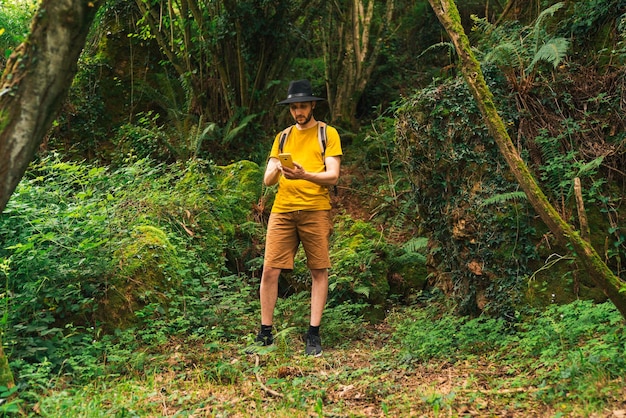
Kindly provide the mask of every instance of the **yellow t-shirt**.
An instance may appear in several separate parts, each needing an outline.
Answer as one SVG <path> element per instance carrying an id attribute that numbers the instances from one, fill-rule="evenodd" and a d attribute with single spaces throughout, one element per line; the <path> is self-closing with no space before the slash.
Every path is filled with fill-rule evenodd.
<path id="1" fill-rule="evenodd" d="M 306 180 L 290 180 L 281 175 L 278 186 L 278 191 L 271 212 L 280 213 L 291 212 L 301 210 L 331 210 L 329 191 L 327 186 L 321 186 Z M 318 173 L 325 170 L 321 147 L 318 138 L 318 124 L 305 130 L 299 130 L 296 126 L 292 128 L 288 137 L 285 141 L 283 148 L 283 153 L 291 153 L 293 161 L 300 164 L 308 172 Z M 326 125 L 327 138 L 326 157 L 342 156 L 342 152 L 339 134 L 335 128 Z M 270 157 L 278 158 L 281 132 L 276 135 L 271 151 Z"/>

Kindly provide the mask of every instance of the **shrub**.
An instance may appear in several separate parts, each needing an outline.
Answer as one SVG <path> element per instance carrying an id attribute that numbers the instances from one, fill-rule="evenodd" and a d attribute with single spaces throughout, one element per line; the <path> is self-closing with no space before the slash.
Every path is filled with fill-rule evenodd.
<path id="1" fill-rule="evenodd" d="M 88 364 L 68 354 L 70 343 L 82 344 L 86 341 L 100 341 L 103 331 L 132 327 L 132 331 L 148 342 L 166 342 L 168 335 L 183 333 L 218 339 L 240 336 L 243 331 L 241 319 L 254 310 L 254 281 L 228 270 L 229 257 L 242 256 L 232 251 L 231 243 L 247 239 L 241 226 L 250 222 L 250 209 L 257 199 L 261 173 L 256 164 L 244 162 L 221 168 L 202 161 L 191 161 L 168 166 L 141 159 L 114 171 L 85 164 L 61 162 L 54 154 L 33 163 L 0 218 L 0 239 L 5 245 L 0 251 L 6 285 L 1 302 L 8 307 L 3 329 L 8 353 L 17 369 L 46 362 L 52 372 L 73 364 Z M 97 357 L 98 348 L 84 352 Z"/>

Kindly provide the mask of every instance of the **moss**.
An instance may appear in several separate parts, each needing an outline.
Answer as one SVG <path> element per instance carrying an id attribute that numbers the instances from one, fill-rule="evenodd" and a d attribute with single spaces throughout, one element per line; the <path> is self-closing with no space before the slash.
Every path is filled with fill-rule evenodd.
<path id="1" fill-rule="evenodd" d="M 0 385 L 5 387 L 10 388 L 14 386 L 14 382 L 13 375 L 10 368 L 7 358 L 2 347 L 2 342 L 0 339 Z"/>
<path id="2" fill-rule="evenodd" d="M 261 192 L 263 174 L 260 168 L 256 163 L 247 160 L 243 160 L 226 166 L 218 167 L 217 175 L 219 184 L 219 189 L 223 191 L 233 192 L 242 198 L 254 200 L 258 198 Z"/>
<path id="3" fill-rule="evenodd" d="M 176 250 L 169 240 L 165 231 L 157 227 L 149 225 L 141 225 L 136 227 L 115 254 L 115 260 L 119 270 L 112 279 L 106 297 L 101 306 L 101 316 L 108 327 L 126 328 L 133 325 L 137 322 L 136 312 L 142 308 L 152 303 L 158 304 L 161 308 L 166 309 L 168 301 L 168 294 L 180 287 L 181 280 L 179 276 L 180 266 Z"/>
<path id="4" fill-rule="evenodd" d="M 1 132 L 7 127 L 11 120 L 8 114 L 9 113 L 5 111 L 0 109 L 0 132 Z"/>

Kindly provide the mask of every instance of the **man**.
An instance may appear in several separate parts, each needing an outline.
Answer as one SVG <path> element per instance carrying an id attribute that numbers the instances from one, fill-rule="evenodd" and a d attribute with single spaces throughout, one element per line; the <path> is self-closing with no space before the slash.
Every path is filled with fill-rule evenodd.
<path id="1" fill-rule="evenodd" d="M 264 176 L 264 185 L 269 186 L 278 183 L 278 190 L 269 219 L 266 238 L 265 256 L 260 288 L 261 318 L 261 329 L 255 340 L 256 345 L 269 345 L 273 343 L 273 316 L 278 293 L 278 280 L 282 269 L 293 269 L 294 258 L 301 242 L 305 251 L 312 278 L 310 324 L 306 337 L 305 355 L 321 356 L 322 350 L 319 330 L 328 292 L 329 242 L 332 231 L 331 208 L 329 188 L 338 182 L 342 151 L 338 132 L 334 127 L 326 126 L 326 145 L 324 150 L 320 142 L 318 123 L 313 115 L 316 102 L 324 99 L 313 96 L 309 80 L 298 80 L 290 82 L 287 98 L 277 104 L 288 105 L 295 123 L 281 147 L 281 132 L 277 135 L 274 141 Z M 281 165 L 278 153 L 291 153 L 294 168 Z"/>

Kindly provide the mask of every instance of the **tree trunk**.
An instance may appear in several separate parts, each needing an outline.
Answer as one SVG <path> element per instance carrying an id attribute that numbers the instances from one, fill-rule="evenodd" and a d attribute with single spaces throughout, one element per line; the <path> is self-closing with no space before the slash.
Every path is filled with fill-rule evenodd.
<path id="1" fill-rule="evenodd" d="M 358 128 L 358 122 L 356 118 L 356 108 L 377 63 L 384 43 L 383 37 L 387 34 L 393 18 L 395 0 L 386 0 L 384 13 L 380 18 L 376 18 L 375 0 L 346 0 L 345 5 L 345 10 L 341 10 L 340 3 L 331 2 L 328 7 L 334 7 L 338 28 L 334 30 L 329 27 L 324 35 L 326 39 L 322 41 L 325 65 L 327 92 L 330 108 L 332 121 L 344 123 L 354 129 Z M 333 19 L 329 19 L 329 24 L 334 24 Z"/>
<path id="2" fill-rule="evenodd" d="M 20 181 L 38 146 L 49 129 L 65 97 L 77 70 L 77 61 L 84 46 L 87 35 L 98 8 L 104 0 L 43 0 L 35 14 L 29 38 L 17 48 L 9 58 L 0 82 L 0 212 L 4 209 L 11 195 Z"/>
<path id="3" fill-rule="evenodd" d="M 626 284 L 609 269 L 589 242 L 585 241 L 574 228 L 563 220 L 537 184 L 525 163 L 518 153 L 494 104 L 493 96 L 486 84 L 479 64 L 472 52 L 469 41 L 461 24 L 460 17 L 454 0 L 429 0 L 436 15 L 450 37 L 460 59 L 462 72 L 488 128 L 510 168 L 535 210 L 557 239 L 571 247 L 578 259 L 590 274 L 596 284 L 615 305 L 625 319 L 626 317 Z"/>
<path id="4" fill-rule="evenodd" d="M 14 382 L 12 373 L 6 356 L 3 349 L 1 335 L 0 338 L 0 386 L 3 386 L 7 388 L 11 388 L 14 387 Z"/>
<path id="5" fill-rule="evenodd" d="M 2 212 L 25 172 L 37 149 L 51 125 L 69 89 L 77 69 L 77 60 L 84 46 L 88 32 L 98 9 L 104 0 L 43 0 L 34 16 L 30 34 L 26 42 L 22 43 L 9 58 L 0 82 L 0 213 Z M 0 385 L 8 387 L 13 384 L 13 378 L 0 339 Z"/>

